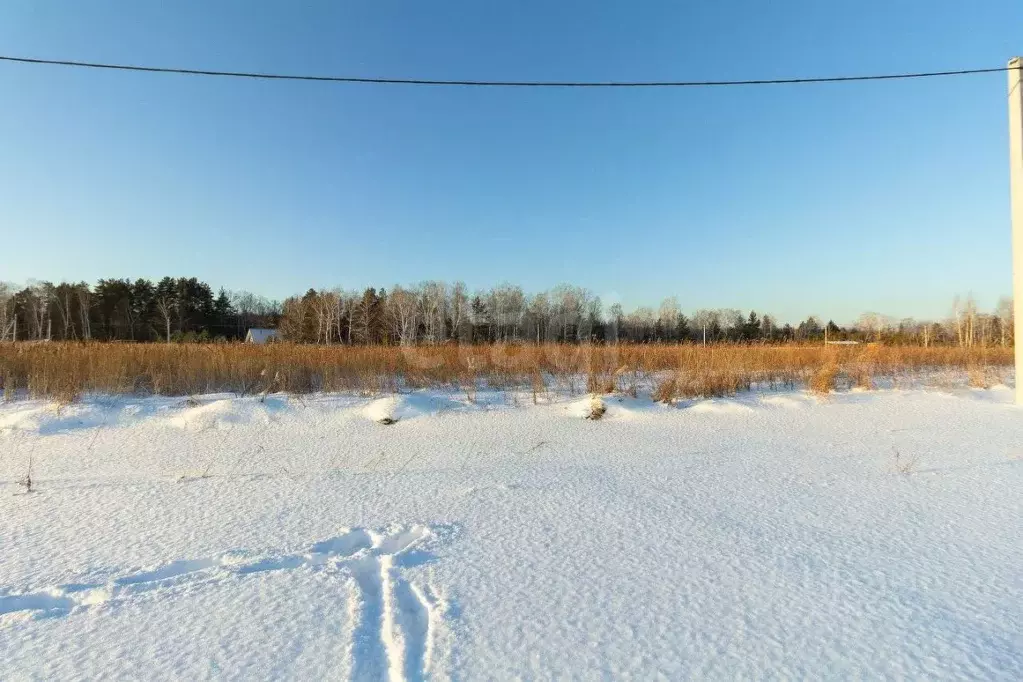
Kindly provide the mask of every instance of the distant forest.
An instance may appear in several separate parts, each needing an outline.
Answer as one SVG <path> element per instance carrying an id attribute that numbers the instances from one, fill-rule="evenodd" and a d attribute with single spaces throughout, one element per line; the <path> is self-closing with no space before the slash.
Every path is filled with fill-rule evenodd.
<path id="1" fill-rule="evenodd" d="M 852 326 L 842 327 L 813 316 L 794 325 L 780 324 L 769 314 L 733 309 L 697 310 L 686 316 L 676 297 L 665 298 L 657 308 L 642 307 L 626 312 L 618 302 L 607 306 L 587 289 L 564 284 L 529 296 L 518 286 L 506 284 L 470 293 L 463 283 L 425 282 L 414 287 L 368 288 L 362 291 L 316 290 L 278 302 L 247 292 L 218 291 L 196 278 L 164 278 L 156 282 L 144 279 L 103 279 L 95 284 L 35 282 L 21 288 L 0 282 L 0 340 L 92 340 L 152 342 L 222 342 L 242 340 L 249 328 L 274 328 L 288 342 L 328 344 L 411 344 L 524 342 L 765 343 L 835 340 L 880 341 L 905 344 L 1004 345 L 1012 344 L 1012 303 L 1001 299 L 994 314 L 981 313 L 971 297 L 953 301 L 950 317 L 941 321 L 896 320 L 876 313 L 865 313 Z"/>
<path id="2" fill-rule="evenodd" d="M 247 292 L 230 293 L 222 289 L 217 295 L 209 285 L 195 278 L 165 278 L 155 283 L 145 279 L 102 279 L 94 287 L 84 283 L 60 283 L 38 282 L 20 289 L 0 283 L 0 340 L 9 339 L 30 340 L 210 341 L 217 339 L 236 340 L 244 337 L 248 327 L 275 327 L 280 317 L 280 304 Z"/>

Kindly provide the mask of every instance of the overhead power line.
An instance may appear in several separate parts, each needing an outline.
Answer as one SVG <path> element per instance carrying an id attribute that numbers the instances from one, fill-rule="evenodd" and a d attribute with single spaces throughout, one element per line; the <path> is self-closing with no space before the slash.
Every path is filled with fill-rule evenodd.
<path id="1" fill-rule="evenodd" d="M 708 81 L 516 81 L 452 80 L 309 75 L 228 71 L 149 66 L 4 56 L 0 56 L 0 61 L 31 64 L 138 72 L 271 80 L 397 85 L 488 87 L 604 88 L 709 87 L 834 83 L 916 79 L 984 74 L 1006 72 L 1014 67 L 1004 67 L 924 72 L 844 76 Z"/>

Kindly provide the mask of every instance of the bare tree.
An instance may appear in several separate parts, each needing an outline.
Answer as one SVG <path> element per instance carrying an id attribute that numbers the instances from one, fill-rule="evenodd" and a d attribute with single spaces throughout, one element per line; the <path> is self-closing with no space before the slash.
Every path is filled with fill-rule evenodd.
<path id="1" fill-rule="evenodd" d="M 998 321 L 1000 332 L 1000 343 L 1002 347 L 1007 346 L 1008 342 L 1013 340 L 1014 316 L 1014 308 L 1013 299 L 1008 297 L 1002 297 L 998 302 L 996 309 L 996 314 Z"/>
<path id="2" fill-rule="evenodd" d="M 418 328 L 418 316 L 420 308 L 419 296 L 416 292 L 408 290 L 396 285 L 392 289 L 388 299 L 389 314 L 396 335 L 399 339 L 399 343 L 404 346 L 415 345 Z"/>
<path id="3" fill-rule="evenodd" d="M 453 284 L 451 288 L 449 307 L 452 327 L 451 336 L 461 342 L 471 340 L 470 306 L 467 288 L 464 282 L 458 281 Z"/>
<path id="4" fill-rule="evenodd" d="M 325 291 L 315 293 L 311 300 L 314 315 L 316 316 L 317 326 L 317 331 L 316 342 L 318 343 L 322 340 L 323 344 L 330 345 L 332 340 L 332 330 L 334 326 L 334 315 L 337 313 L 338 305 L 332 292 Z"/>
<path id="5" fill-rule="evenodd" d="M 586 319 L 584 327 L 587 335 L 590 339 L 595 335 L 595 326 L 600 325 L 603 321 L 603 305 L 599 296 L 591 295 L 586 302 L 586 311 L 585 315 Z"/>
<path id="6" fill-rule="evenodd" d="M 290 341 L 299 342 L 306 340 L 305 332 L 308 307 L 303 300 L 297 297 L 293 297 L 284 300 L 282 315 L 280 322 L 279 331 L 283 338 Z M 156 306 L 160 309 L 159 299 Z M 161 315 L 165 315 L 161 308 Z"/>
<path id="7" fill-rule="evenodd" d="M 155 304 L 156 310 L 164 322 L 165 326 L 166 340 L 168 344 L 171 342 L 171 327 L 176 307 L 174 299 L 169 296 L 166 295 L 157 297 Z"/>
<path id="8" fill-rule="evenodd" d="M 725 308 L 718 311 L 720 323 L 724 329 L 726 336 L 733 338 L 738 338 L 741 334 L 741 330 L 744 326 L 746 319 L 745 315 L 738 309 Z"/>
<path id="9" fill-rule="evenodd" d="M 491 290 L 488 296 L 489 307 L 496 327 L 496 339 L 500 341 L 513 341 L 521 338 L 523 334 L 522 324 L 527 310 L 526 297 L 520 287 L 507 283 L 502 283 Z"/>
<path id="10" fill-rule="evenodd" d="M 975 344 L 977 319 L 978 312 L 976 302 L 972 294 L 968 294 L 964 302 L 958 294 L 953 298 L 953 316 L 952 320 L 958 342 L 961 347 L 971 347 Z"/>
<path id="11" fill-rule="evenodd" d="M 4 282 L 0 282 L 0 342 L 8 340 L 15 341 L 16 317 L 14 307 L 14 287 Z"/>
<path id="12" fill-rule="evenodd" d="M 885 329 L 889 326 L 889 320 L 887 316 L 874 312 L 866 312 L 861 315 L 857 323 L 857 327 L 868 340 L 872 333 L 875 337 L 875 341 L 880 342 Z"/>
<path id="13" fill-rule="evenodd" d="M 646 341 L 652 338 L 657 318 L 657 315 L 652 307 L 645 306 L 641 306 L 625 316 L 625 322 L 626 327 L 632 340 L 637 341 Z"/>
<path id="14" fill-rule="evenodd" d="M 708 331 L 713 329 L 717 323 L 718 319 L 718 313 L 712 310 L 700 309 L 693 314 L 693 322 L 698 332 L 699 337 L 704 345 L 707 343 L 708 339 L 713 340 L 712 332 L 709 337 Z"/>
<path id="15" fill-rule="evenodd" d="M 25 291 L 25 312 L 29 326 L 28 333 L 29 337 L 38 340 L 45 338 L 49 326 L 50 292 L 46 285 L 37 281 L 30 281 L 28 287 Z"/>
<path id="16" fill-rule="evenodd" d="M 678 319 L 681 314 L 681 309 L 677 297 L 671 296 L 662 300 L 658 312 L 658 321 L 663 331 L 666 340 L 671 340 L 675 338 L 675 330 Z"/>
<path id="17" fill-rule="evenodd" d="M 617 343 L 623 336 L 627 337 L 625 333 L 624 324 L 625 317 L 623 308 L 620 302 L 616 301 L 609 306 L 608 313 L 608 340 Z"/>
<path id="18" fill-rule="evenodd" d="M 353 340 L 353 333 L 356 315 L 360 307 L 361 297 L 357 291 L 351 291 L 346 295 L 347 303 L 347 344 L 352 346 Z"/>
<path id="19" fill-rule="evenodd" d="M 566 342 L 577 340 L 581 337 L 583 319 L 589 302 L 593 297 L 592 293 L 583 288 L 561 283 L 550 292 L 550 297 L 552 321 L 555 325 L 550 332 L 555 333 L 560 329 L 560 339 Z"/>
<path id="20" fill-rule="evenodd" d="M 965 302 L 964 309 L 964 314 L 966 322 L 966 335 L 967 341 L 966 345 L 970 347 L 974 346 L 976 334 L 977 308 L 975 300 L 972 294 L 969 294 Z"/>
<path id="21" fill-rule="evenodd" d="M 90 310 L 91 312 L 91 292 L 89 286 L 86 282 L 81 282 L 77 287 L 77 295 L 81 324 L 82 338 L 90 341 L 91 337 Z"/>
<path id="22" fill-rule="evenodd" d="M 959 346 L 965 346 L 965 342 L 963 321 L 961 309 L 961 300 L 959 294 L 953 297 L 952 310 L 952 325 L 954 329 L 957 340 Z"/>
<path id="23" fill-rule="evenodd" d="M 54 302 L 60 316 L 63 329 L 63 338 L 67 340 L 75 338 L 74 325 L 74 316 L 76 311 L 72 303 L 72 294 L 76 293 L 75 288 L 63 282 L 55 288 L 52 284 L 44 283 L 48 291 L 48 295 Z"/>
<path id="24" fill-rule="evenodd" d="M 350 308 L 354 306 L 354 299 L 340 288 L 335 288 L 331 293 L 336 307 L 333 316 L 335 331 L 339 343 L 344 343 L 343 329 L 342 324 Z"/>
<path id="25" fill-rule="evenodd" d="M 435 281 L 422 282 L 419 288 L 419 295 L 424 331 L 425 341 L 432 344 L 443 341 L 446 336 L 446 315 L 447 287 L 443 282 Z"/>
<path id="26" fill-rule="evenodd" d="M 551 307 L 547 292 L 540 292 L 532 297 L 529 302 L 527 310 L 531 321 L 530 334 L 531 338 L 535 334 L 535 342 L 539 344 L 549 337 L 550 329 Z"/>

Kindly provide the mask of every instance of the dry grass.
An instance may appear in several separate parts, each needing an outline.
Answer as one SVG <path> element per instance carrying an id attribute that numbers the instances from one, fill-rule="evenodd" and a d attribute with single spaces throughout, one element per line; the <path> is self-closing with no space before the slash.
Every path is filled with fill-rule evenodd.
<path id="1" fill-rule="evenodd" d="M 655 402 L 669 403 L 673 400 L 680 394 L 677 377 L 677 373 L 673 373 L 666 378 L 656 383 L 652 392 L 651 397 Z"/>
<path id="2" fill-rule="evenodd" d="M 816 371 L 809 380 L 808 385 L 809 389 L 814 393 L 824 395 L 831 393 L 835 389 L 835 385 L 839 372 L 839 368 L 837 364 L 833 362 L 829 362 Z"/>
<path id="3" fill-rule="evenodd" d="M 915 472 L 918 462 L 918 456 L 903 457 L 897 448 L 893 448 L 893 467 L 896 472 L 903 475 L 909 475 Z"/>
<path id="4" fill-rule="evenodd" d="M 968 368 L 968 385 L 974 388 L 988 389 L 999 380 L 995 377 L 988 367 L 978 366 L 972 366 Z"/>
<path id="5" fill-rule="evenodd" d="M 942 368 L 970 371 L 989 386 L 989 368 L 1012 366 L 1012 348 L 894 347 L 840 347 L 717 345 L 632 345 L 600 346 L 546 345 L 444 346 L 408 348 L 375 346 L 332 347 L 283 344 L 260 346 L 238 344 L 180 345 L 111 343 L 6 344 L 0 344 L 0 387 L 8 400 L 21 393 L 70 402 L 83 393 L 193 395 L 215 392 L 259 394 L 277 390 L 297 394 L 324 391 L 386 392 L 424 387 L 448 387 L 464 391 L 471 400 L 477 387 L 531 389 L 535 400 L 552 389 L 564 388 L 573 393 L 637 392 L 641 384 L 655 387 L 655 399 L 668 401 L 680 398 L 728 395 L 757 386 L 780 388 L 812 384 L 834 388 L 836 377 L 845 373 L 857 385 L 866 385 L 872 376 L 890 376 Z"/>
<path id="6" fill-rule="evenodd" d="M 872 365 L 868 362 L 862 362 L 852 366 L 847 370 L 853 386 L 860 389 L 869 390 L 874 388 Z"/>

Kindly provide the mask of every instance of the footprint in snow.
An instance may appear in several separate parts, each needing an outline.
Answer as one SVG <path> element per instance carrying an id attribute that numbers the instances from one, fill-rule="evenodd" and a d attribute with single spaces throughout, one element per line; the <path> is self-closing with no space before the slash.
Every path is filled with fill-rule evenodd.
<path id="1" fill-rule="evenodd" d="M 356 679 L 420 679 L 429 673 L 435 630 L 442 620 L 447 606 L 430 585 L 418 586 L 402 577 L 400 568 L 420 565 L 434 560 L 430 549 L 439 539 L 450 535 L 445 528 L 417 524 L 379 529 L 352 528 L 335 537 L 320 541 L 295 554 L 271 553 L 259 555 L 231 550 L 213 557 L 177 560 L 149 569 L 123 572 L 105 583 L 68 583 L 37 591 L 17 592 L 0 587 L 0 627 L 13 626 L 26 620 L 61 617 L 107 604 L 135 601 L 150 593 L 179 593 L 183 587 L 192 587 L 207 583 L 223 584 L 261 573 L 302 569 L 337 573 L 356 588 L 351 629 L 353 660 L 352 676 Z"/>

